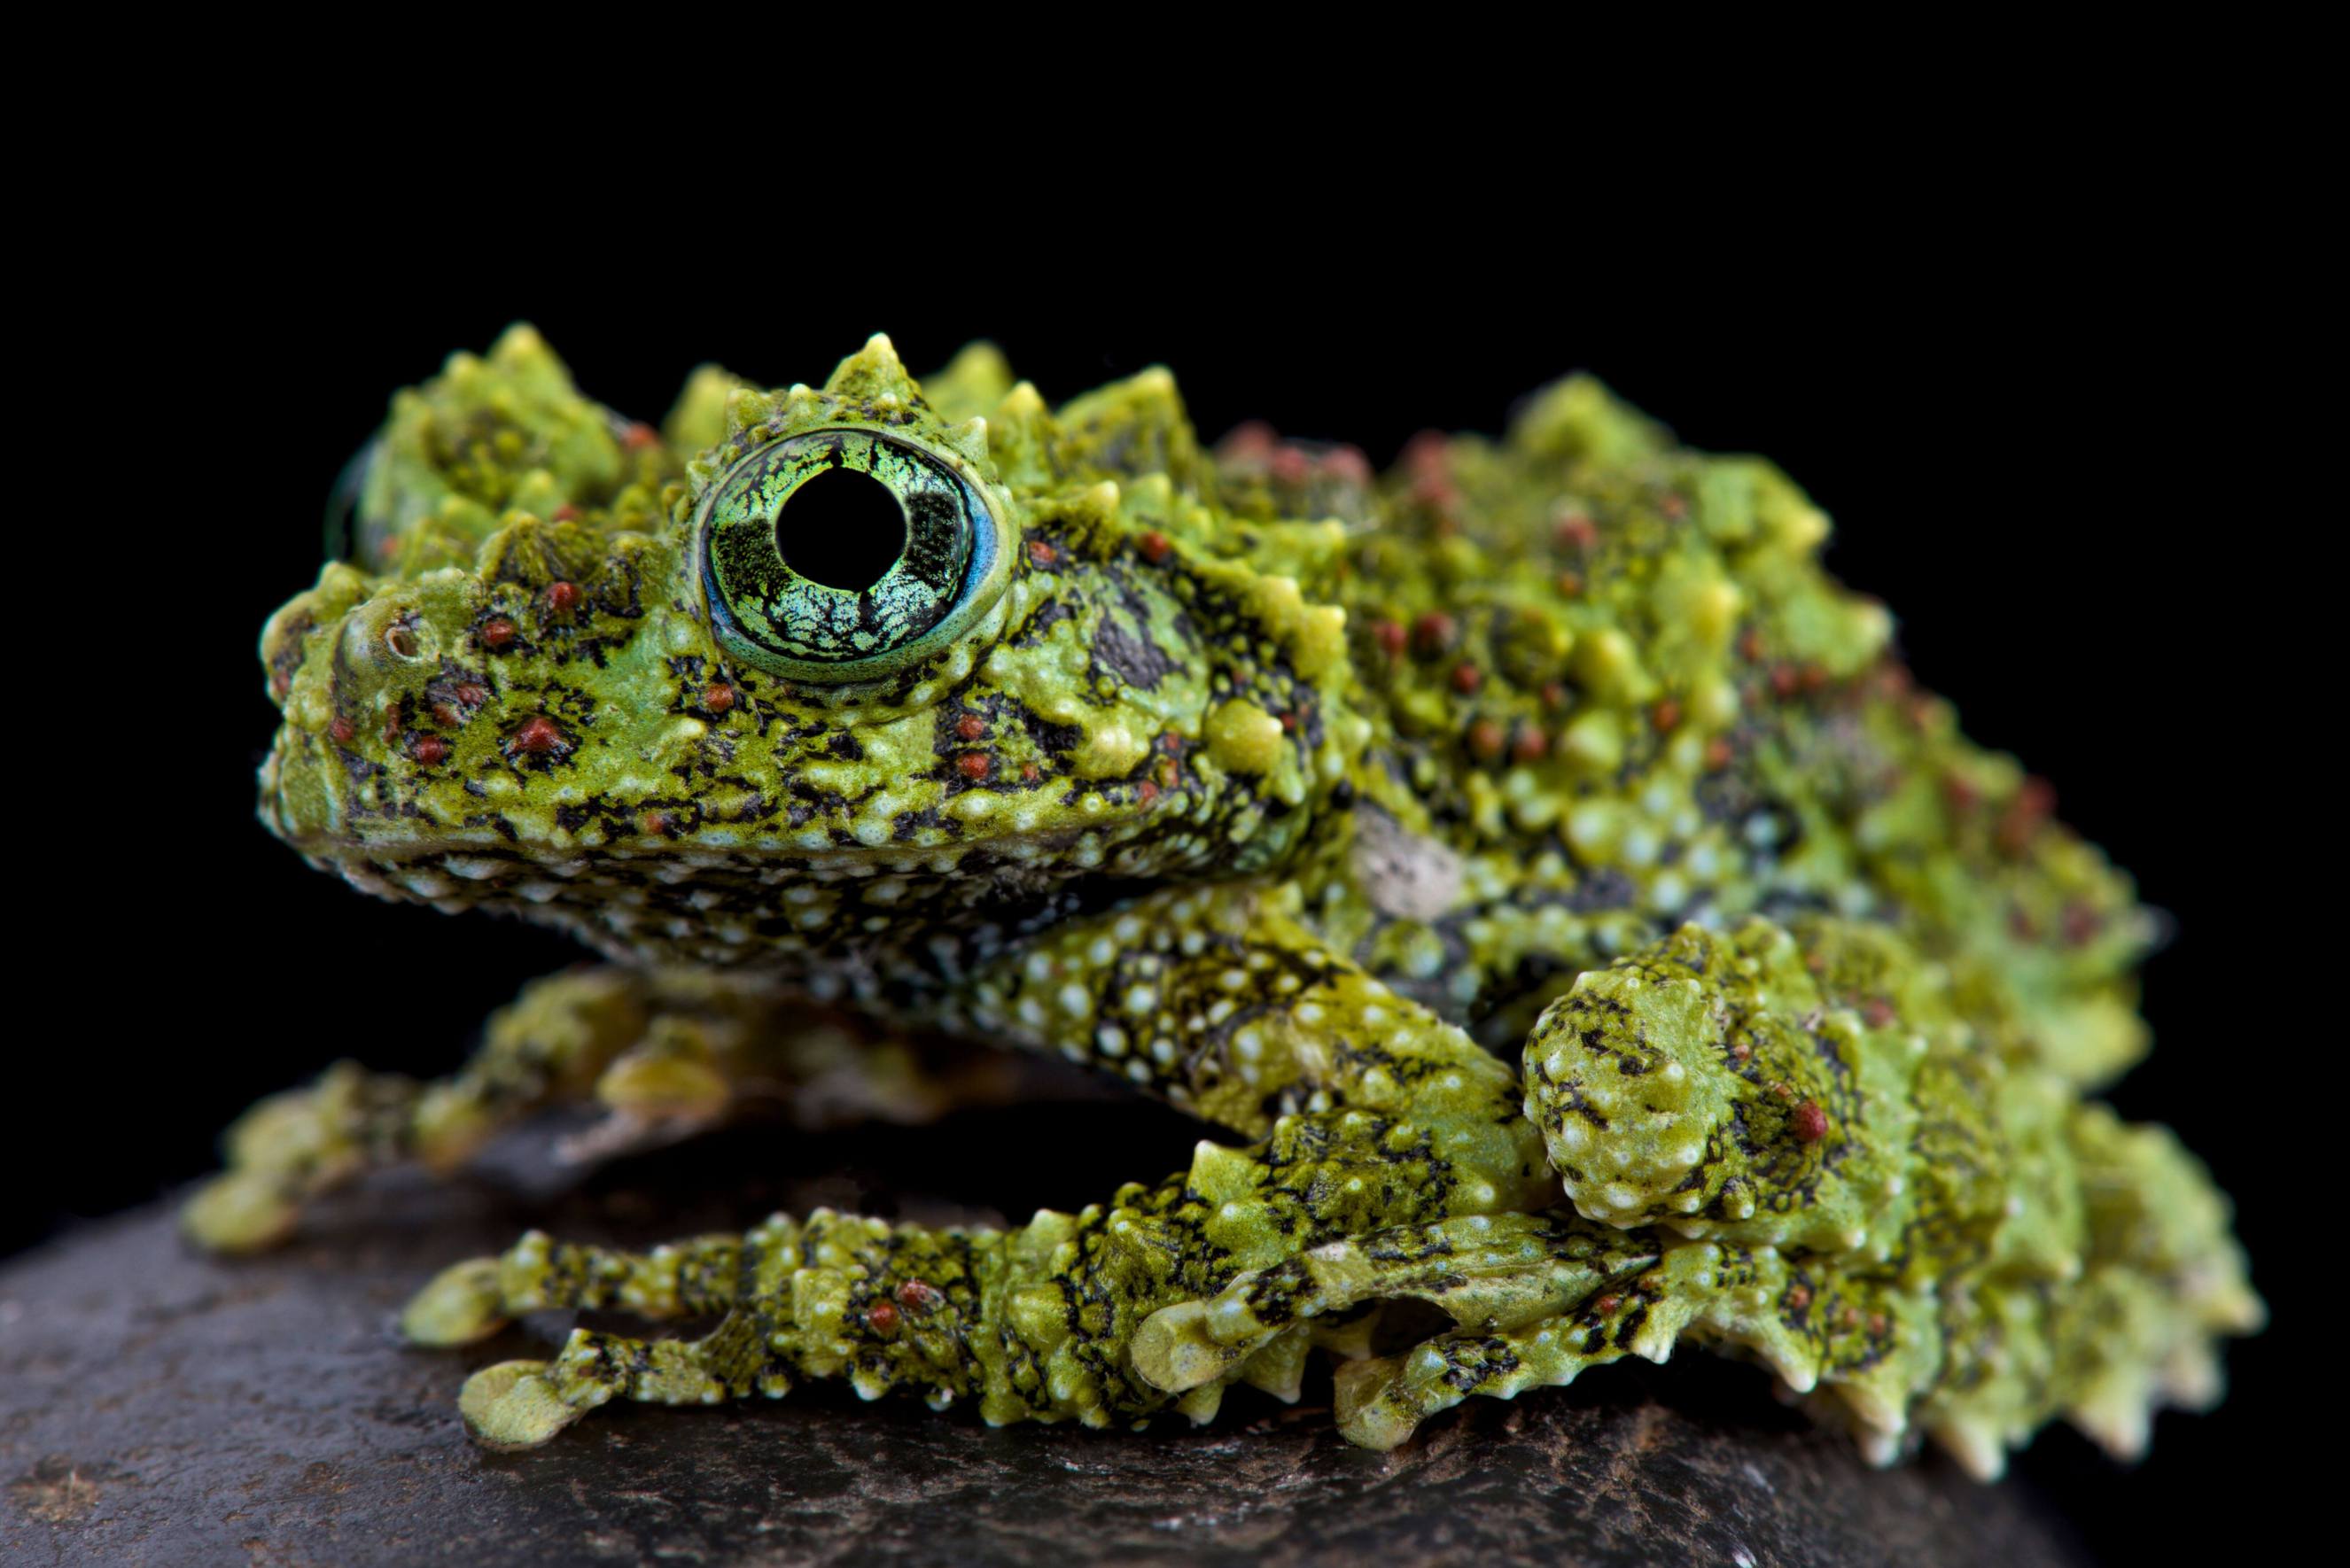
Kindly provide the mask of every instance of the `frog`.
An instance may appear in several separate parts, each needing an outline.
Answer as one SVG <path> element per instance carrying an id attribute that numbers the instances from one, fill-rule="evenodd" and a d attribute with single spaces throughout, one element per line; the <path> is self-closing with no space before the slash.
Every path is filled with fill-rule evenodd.
<path id="1" fill-rule="evenodd" d="M 258 777 L 261 823 L 313 866 L 388 900 L 511 915 L 570 934 L 601 961 L 528 984 L 454 1074 L 425 1083 L 347 1063 L 247 1112 L 182 1214 L 196 1243 L 229 1254 L 283 1241 L 322 1194 L 395 1164 L 449 1176 L 504 1132 L 555 1107 L 596 1109 L 616 1145 L 714 1126 L 762 1096 L 920 1117 L 997 1094 L 935 1044 L 1064 1057 L 1204 1124 L 1188 1164 L 1017 1224 L 929 1225 L 820 1209 L 637 1252 L 532 1231 L 501 1256 L 452 1262 L 400 1314 L 418 1346 L 473 1346 L 530 1314 L 588 1312 L 641 1333 L 577 1326 L 552 1354 L 475 1369 L 456 1398 L 466 1429 L 493 1449 L 545 1444 L 610 1400 L 693 1406 L 779 1397 L 818 1379 L 1010 1422 L 1210 1423 L 1237 1385 L 1292 1402 L 1324 1363 L 1339 1433 L 1388 1449 L 1459 1402 L 1564 1386 L 1587 1367 L 1694 1346 L 1749 1364 L 1879 1465 L 1935 1444 L 1980 1478 L 2058 1418 L 2121 1457 L 2144 1449 L 2153 1412 L 2219 1398 L 2221 1344 L 2262 1322 L 2225 1195 L 2166 1127 L 2125 1122 L 2098 1097 L 2148 1049 L 2136 987 L 2158 929 L 2126 876 L 2056 816 L 2049 785 L 1967 737 L 1901 661 L 1890 613 L 1822 566 L 1827 515 L 1772 462 L 1697 451 L 1583 374 L 1525 399 L 1502 435 L 1423 433 L 1382 472 L 1356 447 L 1247 426 L 1204 444 L 1164 368 L 1052 405 L 983 340 L 919 381 L 878 335 L 816 384 L 768 388 L 704 365 L 658 427 L 593 401 L 536 330 L 523 325 L 400 395 L 353 476 L 344 535 L 317 580 L 268 619 L 260 657 L 280 723 Z"/>

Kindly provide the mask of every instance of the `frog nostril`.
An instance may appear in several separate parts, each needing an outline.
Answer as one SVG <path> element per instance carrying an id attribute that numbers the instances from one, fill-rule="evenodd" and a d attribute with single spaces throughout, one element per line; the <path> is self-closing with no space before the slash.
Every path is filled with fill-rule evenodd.
<path id="1" fill-rule="evenodd" d="M 787 565 L 801 576 L 827 587 L 859 593 L 879 581 L 906 550 L 909 535 L 904 510 L 888 484 L 854 469 L 832 468 L 811 476 L 789 495 L 777 516 L 776 544 Z"/>
<path id="2" fill-rule="evenodd" d="M 385 630 L 383 639 L 387 648 L 395 656 L 403 659 L 417 658 L 420 650 L 418 639 L 411 627 L 404 623 L 395 623 Z"/>

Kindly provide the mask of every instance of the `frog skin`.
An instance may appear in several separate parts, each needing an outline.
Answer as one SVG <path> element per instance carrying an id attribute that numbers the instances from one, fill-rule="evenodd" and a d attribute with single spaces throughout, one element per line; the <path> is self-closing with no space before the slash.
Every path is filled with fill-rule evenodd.
<path id="1" fill-rule="evenodd" d="M 1541 391 L 1500 439 L 1423 436 L 1382 476 L 1355 452 L 1245 429 L 1203 451 L 1163 369 L 1051 408 L 983 343 L 919 386 L 879 336 L 817 388 L 764 391 L 705 367 L 658 431 L 585 400 L 536 332 L 521 327 L 396 400 L 361 478 L 348 555 L 269 620 L 261 652 L 283 722 L 261 774 L 261 819 L 313 864 L 386 898 L 505 911 L 570 932 L 611 963 L 530 986 L 456 1075 L 428 1085 L 345 1065 L 247 1114 L 186 1220 L 199 1242 L 234 1251 L 284 1238 L 307 1199 L 376 1165 L 457 1166 L 495 1132 L 553 1103 L 595 1100 L 628 1128 L 700 1127 L 750 1093 L 868 1073 L 868 1106 L 958 1104 L 922 1042 L 1006 1044 L 1087 1064 L 1211 1125 L 1183 1170 L 1004 1231 L 898 1224 L 824 1210 L 635 1254 L 535 1234 L 430 1282 L 401 1320 L 418 1344 L 461 1345 L 544 1308 L 717 1321 L 698 1339 L 574 1331 L 556 1356 L 476 1371 L 458 1404 L 484 1443 L 540 1443 L 609 1398 L 714 1404 L 828 1377 L 1012 1420 L 1139 1424 L 1170 1407 L 1204 1423 L 1234 1382 L 1294 1400 L 1314 1349 L 1336 1352 L 1336 1422 L 1356 1442 L 1388 1448 L 1470 1394 L 1511 1397 L 1628 1354 L 1660 1360 L 1682 1339 L 1752 1359 L 1882 1463 L 1932 1438 L 1978 1476 L 2060 1415 L 2119 1455 L 2139 1451 L 2154 1408 L 2218 1397 L 2217 1342 L 2261 1321 L 2221 1194 L 2165 1128 L 2124 1124 L 2094 1098 L 2146 1049 L 2133 978 L 2153 930 L 2123 876 L 2052 816 L 2047 787 L 1966 740 L 1891 652 L 1889 615 L 1822 572 L 1825 516 L 1767 462 L 1690 452 L 1585 377 Z"/>

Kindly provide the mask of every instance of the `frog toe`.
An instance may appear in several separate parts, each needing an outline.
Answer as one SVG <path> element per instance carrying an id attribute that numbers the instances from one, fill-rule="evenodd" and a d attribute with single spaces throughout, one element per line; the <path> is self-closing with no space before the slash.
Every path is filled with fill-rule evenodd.
<path id="1" fill-rule="evenodd" d="M 491 1449 L 523 1449 L 545 1444 L 586 1413 L 564 1401 L 548 1376 L 548 1363 L 515 1359 L 484 1367 L 468 1378 L 460 1395 L 459 1409 L 473 1439 Z"/>
<path id="2" fill-rule="evenodd" d="M 262 1251 L 280 1244 L 292 1235 L 299 1220 L 300 1203 L 282 1180 L 271 1174 L 252 1170 L 232 1170 L 205 1182 L 184 1204 L 180 1216 L 183 1231 L 198 1247 L 215 1253 L 240 1254 Z"/>
<path id="3" fill-rule="evenodd" d="M 496 1258 L 480 1258 L 461 1262 L 442 1271 L 411 1300 L 399 1320 L 401 1334 L 411 1344 L 431 1347 L 451 1347 L 474 1343 L 495 1333 L 509 1321 L 500 1283 L 500 1263 Z"/>
<path id="4" fill-rule="evenodd" d="M 1194 1299 L 1164 1308 L 1148 1317 L 1135 1334 L 1130 1352 L 1135 1371 L 1148 1383 L 1166 1392 L 1181 1394 L 1221 1382 L 1229 1371 L 1250 1354 L 1254 1345 L 1220 1344 L 1206 1330 L 1209 1303 Z"/>

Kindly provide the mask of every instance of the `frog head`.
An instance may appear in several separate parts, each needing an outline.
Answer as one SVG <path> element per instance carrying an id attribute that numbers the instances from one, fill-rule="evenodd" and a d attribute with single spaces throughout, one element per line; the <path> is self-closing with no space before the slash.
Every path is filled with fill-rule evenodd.
<path id="1" fill-rule="evenodd" d="M 965 351 L 925 394 L 879 336 L 818 387 L 761 391 L 711 368 L 696 373 L 663 431 L 627 422 L 582 397 L 536 333 L 516 327 L 487 357 L 457 356 L 435 382 L 400 396 L 366 464 L 347 555 L 269 620 L 261 652 L 284 721 L 262 773 L 261 818 L 273 833 L 369 891 L 452 908 L 488 904 L 569 929 L 606 951 L 702 961 L 778 961 L 1036 916 L 1105 887 L 1270 867 L 1297 851 L 1365 730 L 1345 704 L 1343 616 L 1297 587 L 1337 547 L 1336 525 L 1269 524 L 1236 537 L 1166 373 L 1152 370 L 1053 411 L 984 345 Z"/>

